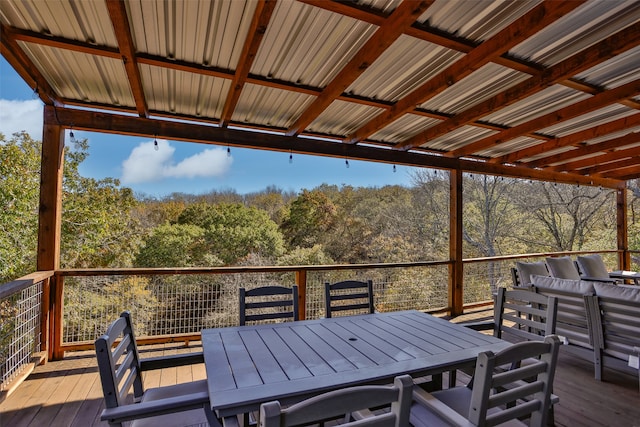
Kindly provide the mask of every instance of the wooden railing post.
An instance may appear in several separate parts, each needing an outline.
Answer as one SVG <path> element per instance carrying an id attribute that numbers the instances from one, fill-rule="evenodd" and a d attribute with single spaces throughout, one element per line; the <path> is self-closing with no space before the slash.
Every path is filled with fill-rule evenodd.
<path id="1" fill-rule="evenodd" d="M 307 270 L 303 269 L 300 269 L 295 271 L 295 280 L 298 287 L 299 295 L 298 293 L 299 311 L 299 320 L 306 320 L 306 286 Z"/>
<path id="2" fill-rule="evenodd" d="M 62 203 L 62 192 L 64 153 L 64 128 L 57 123 L 53 106 L 45 106 L 42 145 L 38 236 L 37 271 L 58 271 L 60 262 L 61 221 Z M 42 307 L 42 318 L 49 316 L 48 331 L 42 331 L 43 336 L 48 335 L 47 343 L 48 357 L 52 359 L 62 358 L 63 354 L 60 350 L 61 345 L 62 307 L 57 305 L 62 299 L 61 289 L 62 285 L 62 276 L 54 276 L 49 287 L 51 291 L 47 307 Z"/>
<path id="3" fill-rule="evenodd" d="M 62 350 L 63 318 L 63 300 L 64 276 L 56 274 L 53 277 L 51 289 L 50 320 L 50 336 L 49 358 L 52 360 L 60 360 L 64 358 L 64 350 Z"/>
<path id="4" fill-rule="evenodd" d="M 618 262 L 619 268 L 623 270 L 631 270 L 631 259 L 628 244 L 628 232 L 627 225 L 628 227 L 627 214 L 627 190 L 625 184 L 624 188 L 620 188 L 616 190 L 617 224 L 617 244 L 619 261 Z"/>
<path id="5" fill-rule="evenodd" d="M 455 316 L 463 313 L 463 253 L 462 249 L 463 241 L 463 226 L 462 215 L 463 193 L 463 175 L 461 170 L 457 169 L 450 172 L 450 248 L 449 252 L 451 263 L 449 266 L 449 286 L 448 303 L 451 310 L 451 315 Z"/>

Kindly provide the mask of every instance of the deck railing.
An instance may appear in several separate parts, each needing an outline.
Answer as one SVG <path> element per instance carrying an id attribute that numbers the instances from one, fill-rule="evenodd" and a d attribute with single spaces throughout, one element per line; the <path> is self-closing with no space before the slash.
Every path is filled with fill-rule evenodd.
<path id="1" fill-rule="evenodd" d="M 44 332 L 48 330 L 48 293 L 49 279 L 54 272 L 37 272 L 0 286 L 0 400 L 8 391 L 11 385 L 16 383 L 18 379 L 25 377 L 41 359 L 37 355 L 46 349 L 47 338 Z"/>
<path id="2" fill-rule="evenodd" d="M 201 328 L 232 326 L 238 323 L 238 287 L 250 288 L 267 284 L 299 285 L 302 318 L 317 318 L 324 315 L 323 283 L 348 279 L 373 280 L 376 311 L 388 311 L 414 309 L 432 312 L 448 312 L 449 261 L 431 262 L 353 265 L 307 266 L 282 266 L 152 269 L 108 269 L 62 270 L 54 272 L 39 272 L 0 286 L 0 394 L 30 370 L 36 356 L 47 349 L 51 358 L 62 358 L 65 351 L 92 349 L 94 341 L 123 310 L 132 310 L 141 344 L 198 340 Z M 517 260 L 538 261 L 549 255 L 574 255 L 587 252 L 529 254 L 464 260 L 464 302 L 466 307 L 492 304 L 491 295 L 500 286 L 512 286 L 511 269 Z M 617 266 L 618 251 L 600 251 L 608 266 Z"/>

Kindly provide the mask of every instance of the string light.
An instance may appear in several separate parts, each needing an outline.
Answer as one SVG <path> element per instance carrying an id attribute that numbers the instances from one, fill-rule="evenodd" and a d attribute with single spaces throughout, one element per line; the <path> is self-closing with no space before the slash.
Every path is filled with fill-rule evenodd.
<path id="1" fill-rule="evenodd" d="M 154 149 L 155 151 L 159 151 L 159 145 L 157 139 L 156 135 L 155 137 L 154 135 Z"/>
<path id="2" fill-rule="evenodd" d="M 227 157 L 231 157 L 231 151 L 229 145 L 227 148 Z"/>
<path id="3" fill-rule="evenodd" d="M 73 130 L 73 128 L 71 125 L 70 129 L 69 138 L 70 136 L 70 141 L 71 143 L 75 143 L 76 141 Z"/>
<path id="4" fill-rule="evenodd" d="M 349 168 L 350 167 L 348 159 L 345 159 L 345 164 L 346 168 Z"/>
<path id="5" fill-rule="evenodd" d="M 37 85 L 36 85 L 32 94 L 32 98 L 34 99 L 38 99 L 39 97 L 39 90 Z"/>
<path id="6" fill-rule="evenodd" d="M 293 159 L 292 150 L 290 150 L 289 161 L 290 165 L 291 164 L 293 163 Z"/>
<path id="7" fill-rule="evenodd" d="M 396 166 L 394 163 L 393 168 L 393 173 L 396 173 Z"/>

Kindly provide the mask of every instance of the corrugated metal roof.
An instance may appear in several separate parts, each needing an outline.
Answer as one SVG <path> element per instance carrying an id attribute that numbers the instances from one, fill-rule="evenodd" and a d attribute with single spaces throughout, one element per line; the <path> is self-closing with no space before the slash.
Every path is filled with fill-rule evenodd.
<path id="1" fill-rule="evenodd" d="M 350 2 L 281 0 L 274 3 L 251 0 L 127 0 L 123 2 L 55 0 L 3 0 L 0 4 L 3 52 L 10 63 L 29 75 L 31 85 L 40 87 L 43 100 L 59 106 L 114 110 L 154 117 L 220 121 L 223 126 L 274 130 L 283 136 L 283 146 L 293 139 L 298 149 L 305 144 L 301 136 L 316 136 L 391 151 L 397 164 L 412 153 L 439 154 L 438 158 L 469 158 L 480 164 L 486 160 L 520 164 L 536 158 L 541 165 L 549 152 L 576 151 L 575 147 L 604 142 L 640 125 L 640 1 L 622 0 L 574 2 L 489 0 L 485 1 L 445 0 L 412 3 L 408 8 L 402 0 L 361 0 Z M 544 9 L 545 28 L 516 42 L 510 40 L 536 26 L 521 18 L 530 11 Z M 565 138 L 568 146 L 542 150 L 548 138 Z M 111 22 L 120 17 L 122 4 L 131 33 Z M 558 71 L 549 67 L 560 63 L 571 66 L 561 78 L 548 77 Z M 363 50 L 370 39 L 387 48 L 383 52 Z M 589 65 L 586 70 L 570 57 L 578 53 Z M 585 131 L 585 139 L 566 138 Z M 559 7 L 564 10 L 555 21 L 551 18 Z M 629 177 L 606 172 L 616 180 Z M 128 56 L 128 40 L 136 50 Z M 491 48 L 482 50 L 489 40 Z"/>

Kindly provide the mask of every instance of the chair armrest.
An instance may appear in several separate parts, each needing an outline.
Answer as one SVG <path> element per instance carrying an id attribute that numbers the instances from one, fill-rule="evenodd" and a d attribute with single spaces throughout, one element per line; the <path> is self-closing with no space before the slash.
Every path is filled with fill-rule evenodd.
<path id="1" fill-rule="evenodd" d="M 101 420 L 113 423 L 166 414 L 201 408 L 205 408 L 210 404 L 208 392 L 199 392 L 195 393 L 162 399 L 157 400 L 131 404 L 117 407 L 104 409 L 101 415 Z"/>
<path id="2" fill-rule="evenodd" d="M 204 363 L 203 352 L 197 352 L 195 353 L 181 354 L 148 358 L 140 360 L 140 367 L 141 371 L 153 370 L 158 369 Z"/>
<path id="3" fill-rule="evenodd" d="M 413 398 L 414 402 L 424 407 L 428 410 L 444 420 L 454 426 L 467 427 L 473 426 L 467 419 L 423 389 L 419 388 L 413 388 Z"/>

